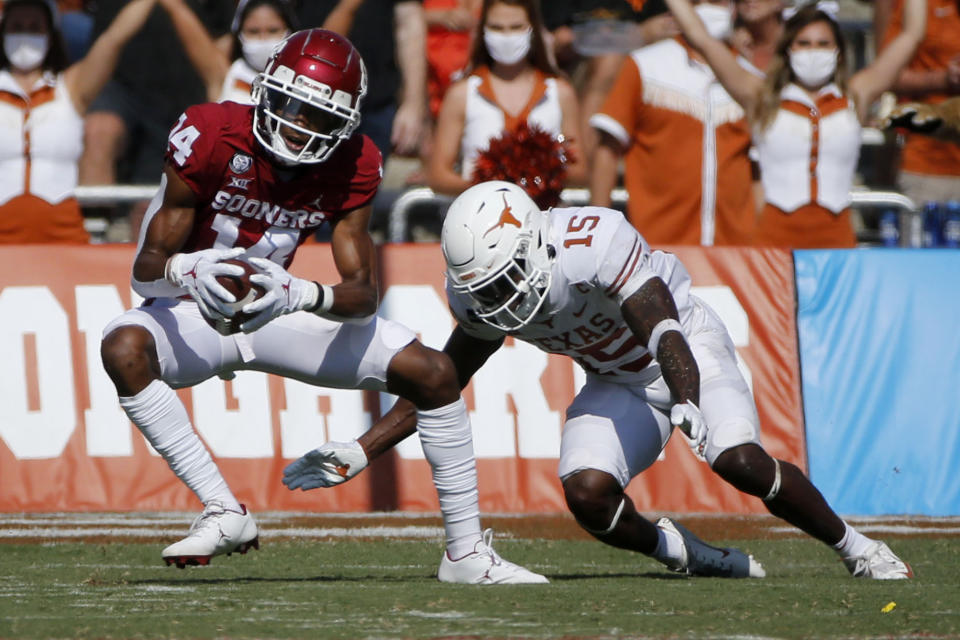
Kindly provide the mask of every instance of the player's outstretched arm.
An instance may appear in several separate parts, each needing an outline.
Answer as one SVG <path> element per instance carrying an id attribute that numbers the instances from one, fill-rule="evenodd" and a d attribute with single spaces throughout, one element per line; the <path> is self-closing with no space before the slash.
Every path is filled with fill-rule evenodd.
<path id="1" fill-rule="evenodd" d="M 282 482 L 290 489 L 308 490 L 316 488 L 336 486 L 352 478 L 375 459 L 415 432 L 417 424 L 417 410 L 413 403 L 400 397 L 392 408 L 355 441 L 345 442 L 329 442 L 309 452 L 285 468 Z M 469 336 L 457 325 L 443 350 L 453 359 L 461 388 L 465 387 L 473 375 L 502 344 L 502 339 L 494 341 L 483 340 Z"/>
<path id="2" fill-rule="evenodd" d="M 699 410 L 700 376 L 697 364 L 684 335 L 674 299 L 665 282 L 658 276 L 649 280 L 622 304 L 621 309 L 624 319 L 637 338 L 644 344 L 660 365 L 661 373 L 673 397 L 674 405 L 671 411 L 671 424 L 680 428 L 690 440 L 690 444 L 696 453 L 702 454 L 706 431 L 703 418 Z"/>

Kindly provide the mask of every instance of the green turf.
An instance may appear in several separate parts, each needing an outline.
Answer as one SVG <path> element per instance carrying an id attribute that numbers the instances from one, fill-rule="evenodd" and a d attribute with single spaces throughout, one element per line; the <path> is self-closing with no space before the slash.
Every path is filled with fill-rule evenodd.
<path id="1" fill-rule="evenodd" d="M 0 544 L 0 638 L 182 637 L 335 638 L 419 638 L 465 636 L 551 638 L 646 637 L 843 637 L 960 636 L 960 581 L 955 538 L 895 540 L 893 547 L 913 564 L 917 579 L 900 583 L 852 580 L 832 552 L 810 540 L 736 541 L 763 561 L 770 575 L 761 581 L 690 578 L 669 573 L 651 560 L 588 541 L 496 541 L 501 554 L 548 575 L 551 585 L 483 587 L 440 584 L 433 578 L 441 553 L 438 543 L 397 541 L 267 542 L 259 552 L 214 559 L 212 566 L 180 570 L 160 564 L 158 544 Z M 889 601 L 897 604 L 890 613 L 880 612 Z"/>

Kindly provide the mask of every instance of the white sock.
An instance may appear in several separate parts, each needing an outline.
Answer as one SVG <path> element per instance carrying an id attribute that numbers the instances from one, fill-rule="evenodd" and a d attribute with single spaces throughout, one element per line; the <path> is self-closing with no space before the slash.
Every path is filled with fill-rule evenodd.
<path id="1" fill-rule="evenodd" d="M 844 521 L 845 531 L 844 535 L 838 543 L 832 546 L 842 558 L 856 557 L 865 555 L 868 548 L 874 541 L 860 533 Z"/>
<path id="2" fill-rule="evenodd" d="M 665 533 L 660 527 L 656 527 L 658 538 L 658 544 L 654 551 L 650 554 L 652 557 L 665 564 L 671 565 L 682 560 L 683 543 L 681 539 Z"/>
<path id="3" fill-rule="evenodd" d="M 476 545 L 481 539 L 479 516 L 476 467 L 472 443 L 472 434 L 465 404 L 461 398 L 449 405 L 431 410 L 419 411 L 417 415 L 419 436 L 426 458 L 430 464 L 443 518 L 446 535 L 447 552 L 452 559 L 458 559 L 474 551 Z"/>
<path id="4" fill-rule="evenodd" d="M 153 447 L 161 454 L 177 477 L 191 489 L 204 505 L 214 500 L 222 502 L 225 508 L 240 511 L 240 505 L 230 490 L 206 448 L 192 427 L 185 408 L 173 390 L 161 380 L 155 380 L 135 396 L 119 398 L 120 404 L 130 419 L 140 430 Z"/>

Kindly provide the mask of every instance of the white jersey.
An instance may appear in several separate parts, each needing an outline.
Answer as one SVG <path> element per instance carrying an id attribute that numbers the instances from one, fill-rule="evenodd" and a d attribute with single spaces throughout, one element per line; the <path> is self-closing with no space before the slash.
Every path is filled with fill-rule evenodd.
<path id="1" fill-rule="evenodd" d="M 241 57 L 234 61 L 226 74 L 218 102 L 232 101 L 242 104 L 253 104 L 251 93 L 251 87 L 259 72 L 254 69 Z"/>
<path id="2" fill-rule="evenodd" d="M 689 292 L 691 282 L 687 270 L 673 254 L 651 250 L 646 241 L 618 211 L 596 207 L 550 209 L 551 224 L 550 241 L 557 251 L 552 268 L 552 284 L 546 301 L 538 314 L 525 326 L 510 334 L 547 352 L 568 355 L 588 372 L 621 384 L 646 384 L 660 376 L 659 368 L 644 345 L 638 341 L 624 320 L 620 308 L 622 303 L 652 277 L 659 277 L 668 285 L 676 303 L 680 320 L 688 334 L 693 330 L 693 304 Z M 451 308 L 459 323 L 468 333 L 482 339 L 498 339 L 506 333 L 477 320 L 469 312 L 469 301 L 452 290 L 448 282 L 447 293 Z"/>

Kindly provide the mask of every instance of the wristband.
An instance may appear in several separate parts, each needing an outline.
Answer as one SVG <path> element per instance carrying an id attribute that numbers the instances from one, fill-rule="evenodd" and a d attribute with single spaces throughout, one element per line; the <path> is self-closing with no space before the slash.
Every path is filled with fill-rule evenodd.
<path id="1" fill-rule="evenodd" d="M 651 355 L 655 358 L 657 357 L 657 350 L 661 339 L 664 334 L 670 331 L 678 331 L 683 337 L 683 331 L 682 326 L 676 319 L 668 318 L 657 323 L 651 332 L 649 340 L 647 345 L 647 349 Z"/>
<path id="2" fill-rule="evenodd" d="M 334 300 L 333 288 L 328 285 L 322 285 L 315 281 L 313 282 L 317 287 L 318 299 L 313 305 L 305 310 L 316 314 L 323 314 L 329 311 L 332 307 Z"/>

